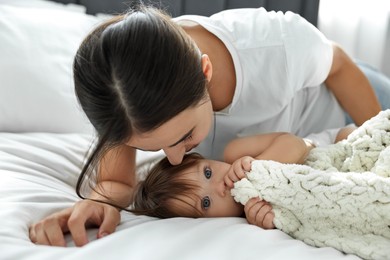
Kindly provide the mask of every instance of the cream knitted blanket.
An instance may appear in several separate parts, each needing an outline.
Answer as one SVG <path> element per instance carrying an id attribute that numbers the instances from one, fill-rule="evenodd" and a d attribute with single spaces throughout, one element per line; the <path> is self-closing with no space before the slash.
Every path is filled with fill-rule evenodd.
<path id="1" fill-rule="evenodd" d="M 293 237 L 301 240 L 308 244 L 319 247 L 326 246 L 331 246 L 343 252 L 355 254 L 366 259 L 390 259 L 390 110 L 385 110 L 366 122 L 349 136 L 347 140 L 325 147 L 312 149 L 306 161 L 306 165 L 282 164 L 271 161 L 253 161 L 251 170 L 244 179 L 236 182 L 232 194 L 237 202 L 244 204 L 252 197 L 260 197 L 272 204 L 275 215 L 274 222 L 275 226 Z"/>

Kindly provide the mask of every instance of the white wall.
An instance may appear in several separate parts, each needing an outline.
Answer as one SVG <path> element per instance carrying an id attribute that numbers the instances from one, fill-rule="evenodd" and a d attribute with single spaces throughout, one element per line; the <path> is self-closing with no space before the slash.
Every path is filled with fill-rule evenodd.
<path id="1" fill-rule="evenodd" d="M 330 39 L 339 43 L 350 56 L 365 61 L 390 76 L 390 0 L 321 0 L 318 23 L 318 28 Z"/>

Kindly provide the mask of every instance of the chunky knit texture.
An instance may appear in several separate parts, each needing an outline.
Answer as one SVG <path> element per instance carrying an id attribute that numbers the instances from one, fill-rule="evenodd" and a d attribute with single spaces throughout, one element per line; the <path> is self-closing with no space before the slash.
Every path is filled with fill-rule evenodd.
<path id="1" fill-rule="evenodd" d="M 253 161 L 251 170 L 244 179 L 236 182 L 232 194 L 237 202 L 244 204 L 252 197 L 259 197 L 271 203 L 275 214 L 274 224 L 279 229 L 294 237 L 314 246 L 330 246 L 346 253 L 351 253 L 367 259 L 387 259 L 390 255 L 390 110 L 385 110 L 366 122 L 356 130 L 345 140 L 333 145 L 312 149 L 306 161 L 306 165 L 284 164 L 271 161 Z"/>

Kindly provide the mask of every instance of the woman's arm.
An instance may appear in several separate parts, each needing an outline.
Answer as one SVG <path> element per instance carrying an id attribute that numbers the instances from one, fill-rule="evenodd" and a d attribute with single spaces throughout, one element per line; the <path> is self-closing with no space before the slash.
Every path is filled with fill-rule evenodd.
<path id="1" fill-rule="evenodd" d="M 29 232 L 30 240 L 37 244 L 61 246 L 66 246 L 64 234 L 70 232 L 76 246 L 82 246 L 88 243 L 86 228 L 92 225 L 100 227 L 97 236 L 99 238 L 114 232 L 120 221 L 120 215 L 118 209 L 105 203 L 96 202 L 95 200 L 100 200 L 110 202 L 122 207 L 126 207 L 131 203 L 132 199 L 133 189 L 136 184 L 135 169 L 135 149 L 126 146 L 122 146 L 112 150 L 105 155 L 100 162 L 99 173 L 97 181 L 96 192 L 92 192 L 89 198 L 93 200 L 82 200 L 77 202 L 74 206 L 52 214 L 31 226 Z"/>
<path id="2" fill-rule="evenodd" d="M 133 190 L 136 184 L 135 165 L 135 160 L 136 150 L 133 148 L 126 145 L 122 145 L 107 152 L 107 154 L 101 159 L 99 167 L 99 175 L 97 180 L 96 191 L 91 192 L 90 198 L 96 200 L 108 201 L 121 207 L 127 207 L 132 201 Z"/>
<path id="3" fill-rule="evenodd" d="M 333 43 L 333 61 L 330 72 L 325 82 L 326 86 L 331 90 L 340 104 L 349 114 L 354 121 L 356 125 L 360 125 L 372 117 L 379 113 L 381 109 L 380 104 L 376 96 L 374 91 L 365 75 L 339 46 Z"/>

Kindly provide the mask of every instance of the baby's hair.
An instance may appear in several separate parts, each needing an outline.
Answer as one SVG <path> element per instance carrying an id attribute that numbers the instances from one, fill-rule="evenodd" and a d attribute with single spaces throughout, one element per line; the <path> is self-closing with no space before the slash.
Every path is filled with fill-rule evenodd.
<path id="1" fill-rule="evenodd" d="M 187 174 L 192 174 L 185 170 L 195 165 L 199 160 L 204 158 L 199 154 L 197 153 L 185 154 L 181 165 L 171 165 L 166 157 L 162 159 L 152 167 L 144 180 L 139 182 L 139 183 L 134 194 L 134 202 L 130 211 L 137 215 L 144 215 L 161 218 L 184 217 L 203 217 L 202 213 L 192 205 L 184 200 L 180 199 L 182 197 L 187 197 L 191 200 L 196 199 L 195 191 L 200 188 L 199 186 L 189 180 L 183 177 Z M 190 207 L 181 207 L 175 206 L 175 201 L 180 201 L 181 205 L 186 204 Z M 188 208 L 194 209 L 189 211 Z"/>

